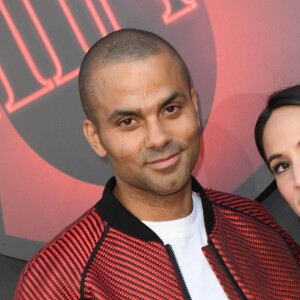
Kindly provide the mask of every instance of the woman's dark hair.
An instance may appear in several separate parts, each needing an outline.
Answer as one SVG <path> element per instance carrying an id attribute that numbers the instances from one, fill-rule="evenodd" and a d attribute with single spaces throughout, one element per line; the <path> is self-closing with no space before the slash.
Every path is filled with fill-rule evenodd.
<path id="1" fill-rule="evenodd" d="M 272 94 L 269 98 L 266 106 L 259 116 L 256 123 L 255 130 L 255 139 L 256 145 L 260 154 L 268 166 L 268 164 L 263 145 L 263 134 L 265 126 L 270 117 L 275 110 L 281 107 L 285 106 L 296 105 L 300 105 L 300 85 L 295 85 L 276 92 Z"/>

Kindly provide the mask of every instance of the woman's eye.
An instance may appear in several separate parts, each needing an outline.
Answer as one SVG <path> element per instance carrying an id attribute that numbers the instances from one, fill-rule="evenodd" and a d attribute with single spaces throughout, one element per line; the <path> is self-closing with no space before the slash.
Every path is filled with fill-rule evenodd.
<path id="1" fill-rule="evenodd" d="M 287 170 L 290 166 L 291 165 L 287 162 L 281 162 L 277 164 L 272 168 L 274 173 L 275 174 L 279 174 Z"/>

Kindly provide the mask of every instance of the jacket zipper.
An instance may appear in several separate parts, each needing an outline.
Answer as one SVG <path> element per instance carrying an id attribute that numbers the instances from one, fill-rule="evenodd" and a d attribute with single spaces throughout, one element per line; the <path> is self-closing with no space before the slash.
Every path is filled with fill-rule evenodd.
<path id="1" fill-rule="evenodd" d="M 175 268 L 176 273 L 182 287 L 185 299 L 188 300 L 192 300 L 192 299 L 188 290 L 185 282 L 181 271 L 177 260 L 174 252 L 171 245 L 168 244 L 165 246 L 171 260 Z"/>
<path id="2" fill-rule="evenodd" d="M 226 265 L 221 256 L 217 250 L 213 243 L 209 238 L 208 241 L 209 246 L 213 252 L 216 256 L 217 259 L 221 265 L 221 266 L 225 272 L 233 286 L 236 291 L 243 300 L 248 300 L 248 299 L 239 286 L 233 276 L 230 272 Z"/>

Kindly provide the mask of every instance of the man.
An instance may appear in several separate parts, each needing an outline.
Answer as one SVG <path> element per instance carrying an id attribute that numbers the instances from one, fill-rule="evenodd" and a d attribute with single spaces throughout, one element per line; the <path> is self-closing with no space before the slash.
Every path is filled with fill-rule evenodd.
<path id="1" fill-rule="evenodd" d="M 101 200 L 78 220 L 42 249 L 27 265 L 21 276 L 15 299 L 227 299 L 300 299 L 300 250 L 287 234 L 277 226 L 267 212 L 255 202 L 241 197 L 204 189 L 191 175 L 199 153 L 199 125 L 197 97 L 185 63 L 173 47 L 156 35 L 139 30 L 124 29 L 108 35 L 96 43 L 85 56 L 80 69 L 79 82 L 81 99 L 87 118 L 83 124 L 84 133 L 90 145 L 100 157 L 107 157 L 115 175 L 107 183 Z"/>

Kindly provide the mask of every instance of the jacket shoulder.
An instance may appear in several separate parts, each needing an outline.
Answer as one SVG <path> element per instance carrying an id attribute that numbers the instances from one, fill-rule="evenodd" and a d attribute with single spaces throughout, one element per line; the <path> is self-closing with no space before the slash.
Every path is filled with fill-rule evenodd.
<path id="1" fill-rule="evenodd" d="M 261 219 L 269 218 L 269 221 L 274 221 L 269 212 L 259 203 L 254 200 L 238 195 L 228 193 L 210 189 L 205 189 L 205 192 L 209 199 L 212 201 L 213 205 L 217 205 L 221 206 L 248 214 L 251 216 Z"/>
<path id="2" fill-rule="evenodd" d="M 205 189 L 206 194 L 210 200 L 213 206 L 217 206 L 237 212 L 246 215 L 251 218 L 256 220 L 262 224 L 269 227 L 283 238 L 293 253 L 299 265 L 300 265 L 300 249 L 299 247 L 288 233 L 280 227 L 269 212 L 259 203 L 254 200 L 238 195 L 222 192 L 210 189 Z"/>
<path id="3" fill-rule="evenodd" d="M 33 257 L 26 265 L 20 277 L 17 289 L 15 295 L 15 299 L 50 299 L 55 294 L 58 299 L 80 298 L 80 287 L 81 277 L 94 248 L 99 240 L 104 229 L 104 225 L 94 207 L 82 216 L 71 224 L 42 248 Z"/>

